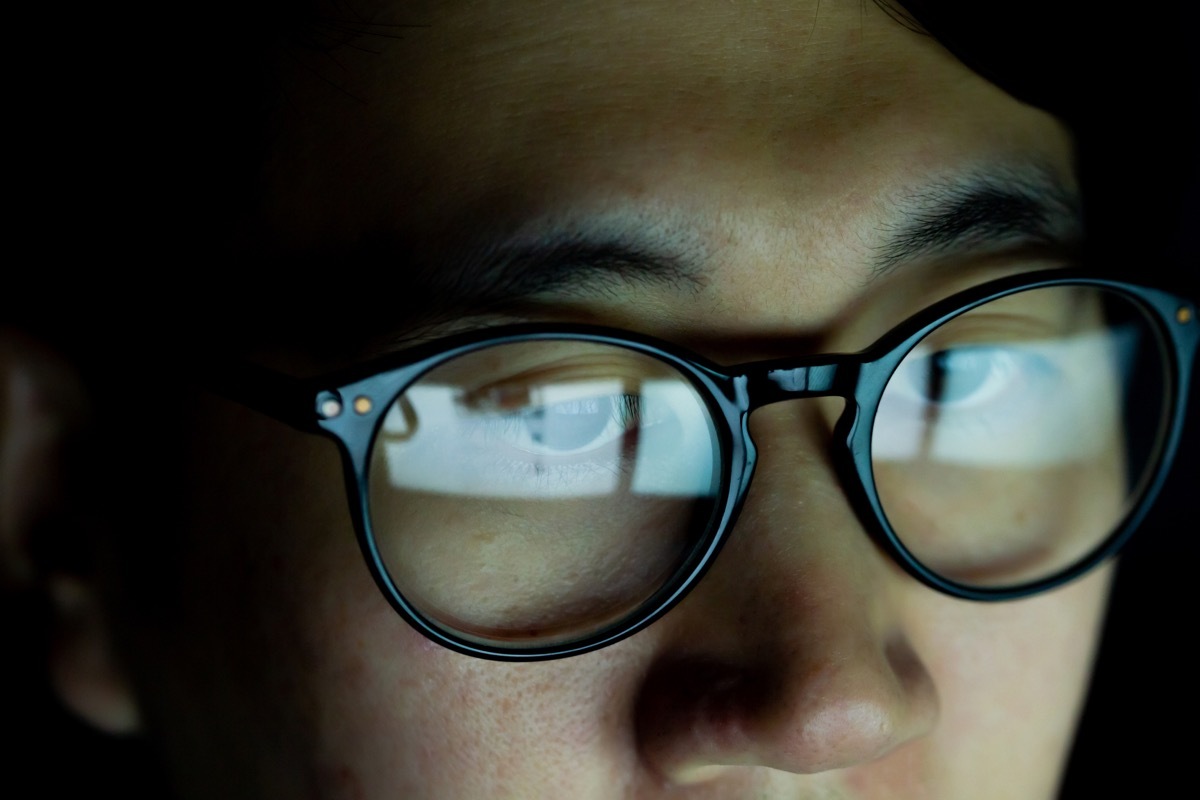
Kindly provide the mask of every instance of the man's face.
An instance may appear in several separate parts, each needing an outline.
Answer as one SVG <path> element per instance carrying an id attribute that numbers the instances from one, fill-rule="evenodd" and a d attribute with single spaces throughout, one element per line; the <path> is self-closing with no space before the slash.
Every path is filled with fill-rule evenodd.
<path id="1" fill-rule="evenodd" d="M 182 610 L 169 631 L 132 625 L 126 648 L 144 716 L 163 743 L 183 797 L 458 798 L 1045 798 L 1053 796 L 1082 699 L 1108 582 L 1107 569 L 1035 599 L 990 605 L 953 600 L 914 582 L 874 545 L 847 502 L 828 458 L 830 406 L 824 401 L 797 401 L 764 408 L 751 421 L 761 458 L 741 519 L 710 573 L 680 605 L 645 631 L 599 652 L 554 662 L 497 664 L 452 653 L 425 640 L 395 614 L 368 575 L 354 537 L 334 446 L 214 397 L 204 403 L 191 446 L 194 475 L 184 514 Z M 274 238 L 300 253 L 383 240 L 412 258 L 327 278 L 359 283 L 371 309 L 413 308 L 415 287 L 467 287 L 459 306 L 431 310 L 422 337 L 520 319 L 603 323 L 657 336 L 726 363 L 806 353 L 856 350 L 938 298 L 996 276 L 1065 263 L 1072 219 L 1035 232 L 1004 230 L 885 258 L 891 238 L 940 198 L 978 180 L 1036 184 L 1051 198 L 1072 192 L 1070 140 L 1054 118 L 1016 102 L 871 4 L 840 2 L 697 3 L 512 0 L 504 3 L 396 3 L 378 10 L 376 32 L 303 64 L 283 57 L 284 121 L 268 162 L 262 218 Z M 686 281 L 617 270 L 488 302 L 466 254 L 547 240 L 622 242 L 682 266 Z M 302 355 L 265 353 L 275 366 L 296 367 Z M 976 514 L 998 513 L 996 498 L 983 498 Z M 401 338 L 409 320 L 382 321 Z"/>

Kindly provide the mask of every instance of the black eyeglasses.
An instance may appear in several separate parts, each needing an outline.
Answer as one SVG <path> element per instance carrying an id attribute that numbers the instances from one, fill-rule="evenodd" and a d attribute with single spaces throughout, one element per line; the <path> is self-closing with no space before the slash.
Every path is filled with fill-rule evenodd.
<path id="1" fill-rule="evenodd" d="M 375 581 L 402 617 L 431 639 L 462 653 L 502 660 L 546 659 L 583 653 L 616 642 L 660 618 L 701 579 L 734 527 L 753 474 L 757 452 L 747 426 L 751 411 L 789 399 L 838 396 L 847 402 L 832 427 L 832 458 L 845 492 L 867 532 L 907 573 L 936 590 L 972 600 L 1000 600 L 1038 593 L 1079 576 L 1116 551 L 1140 522 L 1164 479 L 1183 424 L 1190 371 L 1200 336 L 1193 305 L 1165 292 L 1061 270 L 1022 275 L 978 286 L 927 308 L 857 355 L 809 356 L 722 367 L 661 341 L 604 327 L 525 324 L 450 337 L 331 377 L 304 381 L 245 365 L 219 370 L 213 387 L 238 402 L 339 442 L 358 540 Z"/>

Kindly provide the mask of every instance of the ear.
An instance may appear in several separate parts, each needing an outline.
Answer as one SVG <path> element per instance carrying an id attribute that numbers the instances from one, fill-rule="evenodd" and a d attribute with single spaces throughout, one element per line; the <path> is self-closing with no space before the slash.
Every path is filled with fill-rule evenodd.
<path id="1" fill-rule="evenodd" d="M 131 687 L 113 652 L 111 632 L 99 591 L 98 575 L 92 573 L 88 553 L 63 553 L 64 548 L 87 548 L 87 538 L 78 531 L 63 531 L 65 526 L 86 524 L 81 516 L 67 511 L 79 500 L 68 495 L 68 453 L 86 427 L 87 405 L 82 383 L 73 367 L 55 351 L 25 334 L 9 328 L 0 328 L 0 589 L 41 594 L 52 610 L 50 673 L 55 688 L 66 705 L 97 728 L 114 733 L 129 733 L 139 728 L 139 718 Z"/>

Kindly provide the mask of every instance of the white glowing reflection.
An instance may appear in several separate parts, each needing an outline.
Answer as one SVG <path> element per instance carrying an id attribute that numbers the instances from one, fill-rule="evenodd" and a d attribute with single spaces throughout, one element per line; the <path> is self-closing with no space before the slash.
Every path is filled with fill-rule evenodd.
<path id="1" fill-rule="evenodd" d="M 618 380 L 586 380 L 531 386 L 517 402 L 502 397 L 499 402 L 468 398 L 460 386 L 423 384 L 412 387 L 386 414 L 379 440 L 389 483 L 396 489 L 489 498 L 566 499 L 629 493 L 663 496 L 700 497 L 713 495 L 715 436 L 702 401 L 691 386 L 678 380 L 643 380 L 633 391 Z"/>
<path id="2" fill-rule="evenodd" d="M 1122 434 L 1126 366 L 1136 346 L 1138 331 L 1131 327 L 1094 331 L 1068 338 L 970 345 L 941 351 L 949 354 L 935 371 L 932 349 L 919 347 L 906 357 L 890 381 L 879 406 L 873 430 L 872 455 L 876 462 L 927 460 L 960 465 L 1042 467 L 1086 460 L 1111 449 Z"/>

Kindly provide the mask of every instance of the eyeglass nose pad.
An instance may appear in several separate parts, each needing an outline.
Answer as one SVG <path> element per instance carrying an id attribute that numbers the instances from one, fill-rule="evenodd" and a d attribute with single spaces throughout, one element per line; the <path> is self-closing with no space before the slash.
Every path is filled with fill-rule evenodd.
<path id="1" fill-rule="evenodd" d="M 796 369 L 787 377 L 796 393 L 762 405 L 800 398 L 812 403 L 828 404 L 829 410 L 820 415 L 833 423 L 825 442 L 829 458 L 843 493 L 863 529 L 875 544 L 890 555 L 901 567 L 908 569 L 906 561 L 886 534 L 882 509 L 875 495 L 870 489 L 872 479 L 870 428 L 864 423 L 872 417 L 873 408 L 864 408 L 856 395 L 832 391 L 836 370 L 828 369 L 824 371 L 825 379 L 818 385 L 826 391 L 818 392 L 807 388 L 814 384 Z M 741 487 L 737 487 L 739 511 L 744 501 L 757 464 L 759 450 L 750 428 L 750 417 L 761 405 L 755 405 L 742 417 L 742 436 L 746 449 L 746 466 Z M 840 412 L 833 412 L 831 406 L 839 401 L 843 404 Z"/>
<path id="2" fill-rule="evenodd" d="M 793 403 L 794 397 L 786 397 L 769 404 L 775 408 L 753 407 L 742 415 L 740 422 L 740 438 L 744 446 L 744 469 L 741 475 L 741 485 L 732 487 L 740 501 L 747 492 L 753 477 L 762 451 L 753 430 L 755 421 L 765 414 L 787 413 L 786 406 L 808 408 L 804 413 L 797 416 L 797 422 L 803 417 L 809 420 L 798 425 L 786 425 L 781 429 L 771 432 L 769 439 L 764 440 L 771 450 L 778 446 L 816 448 L 824 451 L 820 458 L 832 458 L 830 451 L 837 451 L 839 440 L 845 442 L 855 429 L 856 412 L 851 408 L 854 402 L 830 393 L 817 396 L 803 396 L 804 403 Z M 789 431 L 796 436 L 796 442 L 778 442 L 779 435 L 790 436 Z M 742 457 L 735 452 L 731 462 Z M 782 400 L 790 401 L 779 406 Z"/>
<path id="3" fill-rule="evenodd" d="M 830 443 L 832 463 L 843 492 L 862 527 L 871 539 L 903 567 L 907 567 L 906 560 L 900 557 L 885 531 L 883 511 L 876 495 L 870 488 L 873 482 L 869 420 L 873 417 L 874 409 L 864 409 L 856 397 L 846 398 L 844 408 L 833 429 Z"/>

